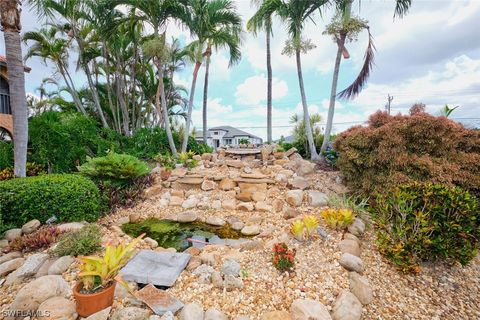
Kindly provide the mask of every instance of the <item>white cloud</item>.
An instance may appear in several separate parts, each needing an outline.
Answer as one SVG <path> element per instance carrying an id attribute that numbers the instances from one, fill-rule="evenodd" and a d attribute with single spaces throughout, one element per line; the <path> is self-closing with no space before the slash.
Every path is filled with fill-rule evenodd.
<path id="1" fill-rule="evenodd" d="M 237 104 L 248 105 L 255 105 L 259 104 L 267 99 L 267 95 L 266 91 L 267 85 L 267 78 L 263 75 L 256 75 L 248 78 L 244 80 L 244 82 L 237 86 L 235 95 Z M 273 77 L 272 82 L 272 99 L 279 99 L 285 97 L 288 93 L 288 86 L 286 82 L 275 77 Z"/>

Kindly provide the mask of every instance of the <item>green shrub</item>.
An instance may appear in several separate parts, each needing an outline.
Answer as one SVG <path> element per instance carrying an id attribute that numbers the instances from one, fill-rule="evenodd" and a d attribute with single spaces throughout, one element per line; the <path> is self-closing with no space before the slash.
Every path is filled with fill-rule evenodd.
<path id="1" fill-rule="evenodd" d="M 391 192 L 377 195 L 372 209 L 372 216 L 377 225 L 378 235 L 378 243 L 380 251 L 399 268 L 404 271 L 418 271 L 418 267 L 421 261 L 441 259 L 450 262 L 458 262 L 465 265 L 475 257 L 480 239 L 480 215 L 477 198 L 457 187 L 451 187 L 440 184 L 425 183 L 427 184 L 413 183 L 394 188 Z"/>
<path id="2" fill-rule="evenodd" d="M 150 171 L 150 169 L 146 163 L 133 156 L 125 154 L 118 154 L 110 151 L 106 156 L 94 158 L 87 158 L 87 162 L 77 168 L 81 174 L 89 177 L 96 181 L 110 182 L 115 185 L 122 186 L 131 184 L 136 179 L 147 175 Z"/>
<path id="3" fill-rule="evenodd" d="M 171 170 L 175 169 L 176 165 L 176 159 L 172 156 L 169 154 L 164 154 L 166 155 L 158 154 L 154 159 L 160 166 L 165 168 L 169 170 Z"/>
<path id="4" fill-rule="evenodd" d="M 411 109 L 411 115 L 400 115 L 392 116 L 384 112 L 378 112 L 370 117 L 368 126 L 359 126 L 351 128 L 338 136 L 333 146 L 339 153 L 337 166 L 345 177 L 348 184 L 353 191 L 367 196 L 376 191 L 382 191 L 403 183 L 420 182 L 430 182 L 446 184 L 452 186 L 459 186 L 478 196 L 480 196 L 480 131 L 467 129 L 461 124 L 444 117 L 435 117 L 424 112 L 420 105 Z"/>
<path id="5" fill-rule="evenodd" d="M 13 143 L 6 141 L 0 141 L 0 170 L 13 166 Z"/>
<path id="6" fill-rule="evenodd" d="M 26 168 L 26 176 L 36 176 L 42 174 L 46 174 L 46 172 L 43 166 L 42 165 L 38 165 L 34 163 L 27 163 Z M 12 167 L 8 167 L 0 171 L 0 181 L 5 180 L 13 179 L 15 177 L 14 174 L 14 168 Z"/>
<path id="7" fill-rule="evenodd" d="M 3 219 L 3 224 L 11 224 L 19 226 L 33 219 L 37 219 L 44 222 L 53 215 L 57 217 L 58 221 L 93 221 L 97 219 L 101 210 L 101 206 L 98 189 L 90 179 L 78 175 L 58 174 L 53 175 L 42 175 L 34 177 L 18 178 L 0 182 L 0 215 Z"/>
<path id="8" fill-rule="evenodd" d="M 197 142 L 194 137 L 190 136 L 188 140 L 187 147 L 187 151 L 191 151 L 197 154 L 201 155 L 205 153 L 211 153 L 215 150 L 214 149 L 206 144 Z"/>
<path id="9" fill-rule="evenodd" d="M 60 236 L 58 243 L 53 252 L 55 255 L 62 256 L 68 255 L 77 256 L 88 255 L 92 254 L 97 251 L 101 248 L 101 240 L 102 240 L 100 227 L 94 224 L 88 224 L 79 230 L 67 233 Z"/>

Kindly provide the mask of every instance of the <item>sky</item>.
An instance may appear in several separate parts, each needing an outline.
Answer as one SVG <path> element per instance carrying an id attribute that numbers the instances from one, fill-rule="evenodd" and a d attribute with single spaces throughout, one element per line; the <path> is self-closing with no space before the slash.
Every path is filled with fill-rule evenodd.
<path id="1" fill-rule="evenodd" d="M 450 116 L 468 125 L 480 127 L 480 24 L 480 0 L 437 1 L 424 1 L 414 0 L 409 13 L 403 18 L 394 18 L 394 0 L 362 0 L 361 5 L 355 0 L 352 13 L 368 21 L 376 48 L 375 65 L 367 85 L 357 98 L 352 101 L 337 100 L 334 119 L 334 131 L 339 132 L 366 121 L 369 115 L 385 106 L 388 95 L 393 96 L 391 107 L 392 113 L 406 112 L 413 103 L 421 102 L 427 105 L 427 111 L 436 115 L 445 104 L 452 106 L 461 106 Z M 208 104 L 208 126 L 231 125 L 266 139 L 266 67 L 265 34 L 261 32 L 255 36 L 245 32 L 242 37 L 242 60 L 229 68 L 227 51 L 214 52 L 210 70 Z M 315 44 L 316 48 L 301 56 L 306 94 L 310 112 L 321 114 L 323 126 L 327 115 L 336 47 L 330 37 L 322 34 L 335 12 L 331 8 L 306 25 L 304 36 Z M 281 53 L 287 38 L 285 26 L 277 17 L 273 24 L 272 55 L 273 81 L 273 139 L 290 135 L 292 128 L 289 117 L 302 112 L 295 59 Z M 357 41 L 346 45 L 352 58 L 342 61 L 338 85 L 338 91 L 347 87 L 355 78 L 361 67 L 368 39 L 367 32 L 362 32 Z M 33 69 L 26 77 L 27 92 L 34 93 L 42 79 L 50 75 L 53 69 L 35 57 L 26 62 Z M 201 130 L 203 87 L 205 67 L 201 67 L 197 84 L 193 113 L 193 126 Z M 23 32 L 38 29 L 43 24 L 26 7 L 22 13 Z M 245 23 L 256 12 L 249 0 L 235 0 L 236 6 Z M 188 66 L 174 77 L 177 83 L 190 88 L 193 66 Z M 189 33 L 171 24 L 167 33 L 187 43 L 190 39 Z M 80 86 L 85 84 L 85 77 L 79 70 L 75 75 L 75 80 Z M 0 40 L 0 54 L 4 54 L 4 43 Z"/>

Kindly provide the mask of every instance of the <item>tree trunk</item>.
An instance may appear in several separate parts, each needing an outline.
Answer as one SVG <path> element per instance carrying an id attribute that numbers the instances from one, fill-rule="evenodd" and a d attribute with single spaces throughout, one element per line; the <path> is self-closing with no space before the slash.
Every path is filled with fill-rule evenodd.
<path id="1" fill-rule="evenodd" d="M 266 52 L 267 58 L 266 56 L 267 64 L 267 142 L 270 143 L 272 142 L 272 75 L 271 56 L 270 37 L 271 39 L 270 26 L 271 22 L 270 19 L 267 21 L 266 32 L 266 46 L 267 54 Z"/>
<path id="2" fill-rule="evenodd" d="M 318 160 L 319 158 L 316 148 L 311 125 L 308 107 L 305 94 L 303 79 L 301 63 L 300 51 L 298 48 L 296 51 L 296 56 L 297 70 L 300 90 L 303 110 L 304 115 L 305 129 L 307 137 L 309 148 L 311 160 Z"/>
<path id="3" fill-rule="evenodd" d="M 166 99 L 163 78 L 163 69 L 161 64 L 158 60 L 156 64 L 157 65 L 158 75 L 158 84 L 156 98 L 156 108 L 159 109 L 160 101 L 161 98 L 161 108 L 163 116 L 164 126 L 166 131 L 167 137 L 172 155 L 176 157 L 177 156 L 177 152 L 175 144 L 170 126 Z"/>
<path id="4" fill-rule="evenodd" d="M 206 63 L 205 67 L 206 67 L 204 83 L 203 102 L 203 110 L 202 115 L 203 119 L 203 141 L 206 145 L 207 143 L 207 111 L 208 89 L 208 85 L 209 71 L 211 52 L 211 46 L 209 45 L 208 47 L 205 55 L 206 59 Z"/>
<path id="5" fill-rule="evenodd" d="M 28 117 L 25 87 L 25 81 L 24 68 L 22 56 L 20 30 L 21 30 L 19 1 L 12 1 L 0 0 L 0 7 L 1 23 L 4 34 L 8 78 L 10 90 L 10 101 L 12 109 L 13 119 L 14 166 L 14 174 L 18 177 L 26 177 L 26 169 L 28 138 Z"/>
<path id="6" fill-rule="evenodd" d="M 59 68 L 60 73 L 62 76 L 72 96 L 72 98 L 77 109 L 77 111 L 81 112 L 83 115 L 87 116 L 87 114 L 81 102 L 73 82 L 68 72 L 65 67 L 64 67 L 62 62 L 59 62 L 58 66 Z"/>
<path id="7" fill-rule="evenodd" d="M 343 49 L 344 49 L 345 40 L 346 36 L 342 34 L 339 40 L 337 52 L 334 69 L 333 76 L 331 91 L 327 120 L 325 129 L 323 142 L 321 147 L 320 154 L 323 154 L 327 147 L 329 142 L 332 128 L 336 98 L 337 85 L 340 67 Z"/>
<path id="8" fill-rule="evenodd" d="M 201 61 L 197 61 L 195 64 L 194 68 L 192 81 L 190 93 L 189 103 L 188 107 L 186 123 L 185 128 L 182 144 L 181 152 L 186 152 L 188 141 L 190 126 L 191 119 L 192 115 L 193 103 L 195 91 L 196 82 L 199 69 L 201 65 Z"/>
<path id="9" fill-rule="evenodd" d="M 88 83 L 92 92 L 92 94 L 94 102 L 95 107 L 100 117 L 102 125 L 105 128 L 109 128 L 108 123 L 107 123 L 102 109 L 100 103 L 98 92 L 92 78 L 92 75 L 88 66 L 86 62 L 83 66 L 84 66 L 84 70 L 86 74 Z"/>

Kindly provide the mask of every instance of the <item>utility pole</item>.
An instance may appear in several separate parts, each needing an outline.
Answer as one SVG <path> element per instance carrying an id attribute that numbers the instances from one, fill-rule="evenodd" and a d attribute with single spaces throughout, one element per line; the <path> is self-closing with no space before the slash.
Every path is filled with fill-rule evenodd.
<path id="1" fill-rule="evenodd" d="M 388 113 L 390 116 L 391 110 L 391 102 L 392 102 L 394 97 L 389 94 L 388 95 L 387 100 L 387 104 L 385 105 L 385 109 Z"/>

